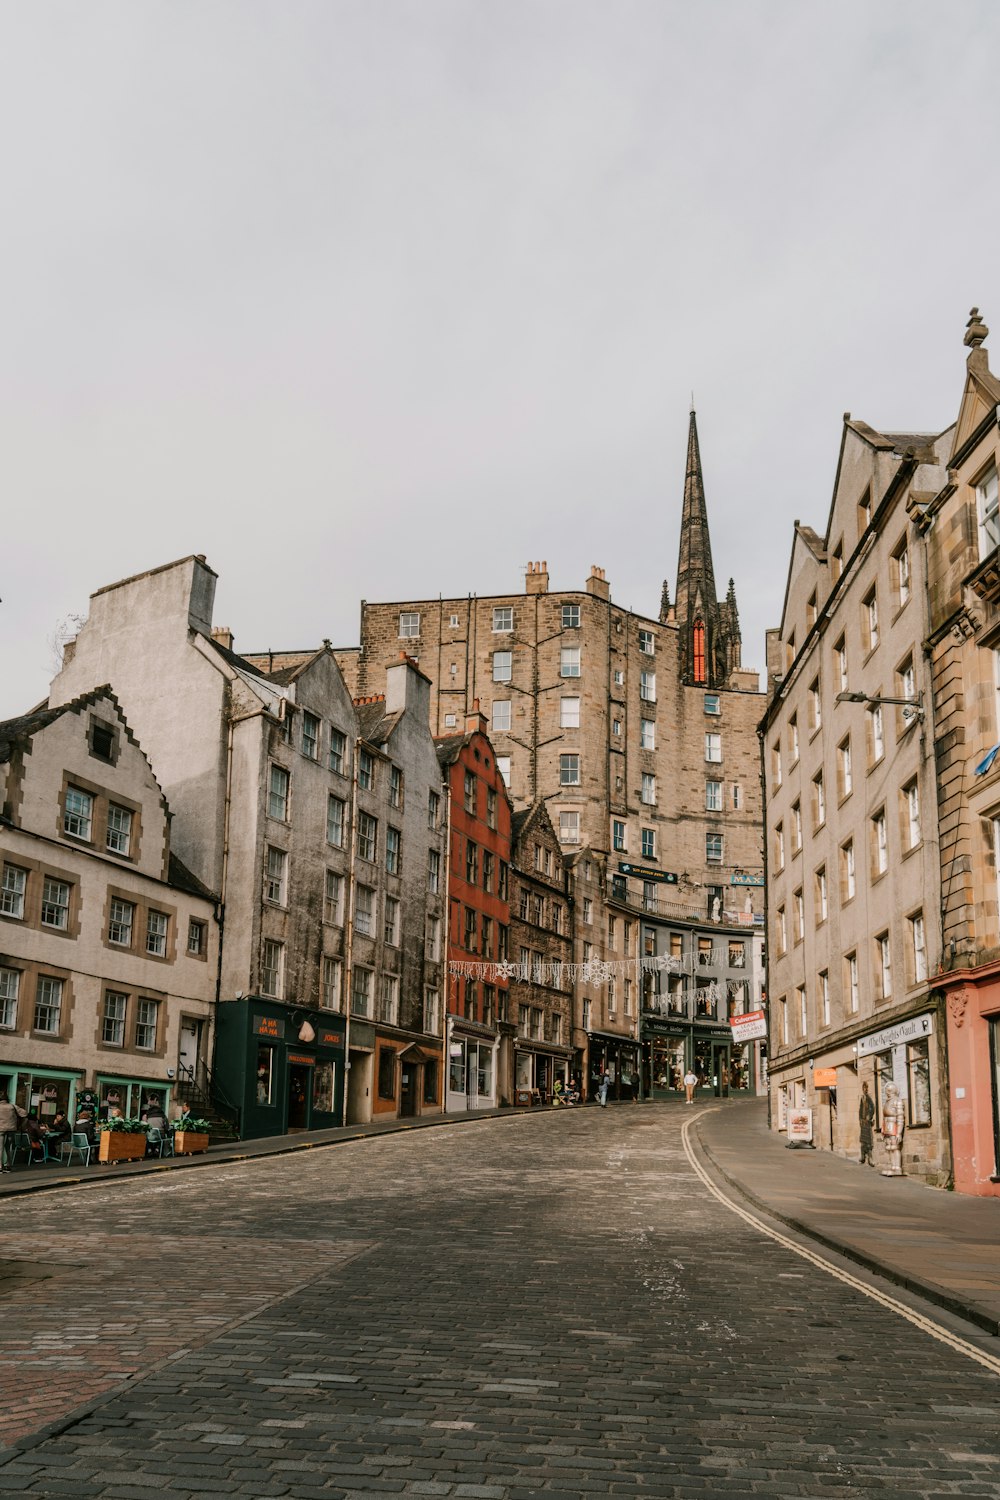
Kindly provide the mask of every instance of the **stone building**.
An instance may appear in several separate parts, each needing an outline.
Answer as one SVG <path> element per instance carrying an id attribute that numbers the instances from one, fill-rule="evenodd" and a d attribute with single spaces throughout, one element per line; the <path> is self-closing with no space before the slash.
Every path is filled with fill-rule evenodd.
<path id="1" fill-rule="evenodd" d="M 796 521 L 780 628 L 769 636 L 768 662 L 771 697 L 761 726 L 766 782 L 768 890 L 769 1063 L 773 1126 L 784 1131 L 790 1109 L 812 1109 L 815 1146 L 859 1158 L 859 1096 L 866 1082 L 880 1121 L 887 1086 L 895 1082 L 906 1101 L 905 1171 L 936 1184 L 949 1180 L 948 1090 L 943 1011 L 934 977 L 941 961 L 934 733 L 931 722 L 931 679 L 922 645 L 928 629 L 924 551 L 917 522 L 943 482 L 953 435 L 882 433 L 846 416 L 833 494 L 824 534 Z"/>
<path id="2" fill-rule="evenodd" d="M 170 812 L 153 770 L 110 688 L 102 687 L 0 725 L 0 1089 L 44 1120 L 61 1109 L 74 1119 L 81 1093 L 94 1094 L 102 1111 L 113 1103 L 133 1119 L 154 1099 L 168 1109 L 179 1078 L 191 1073 L 211 1046 L 219 951 L 218 904 L 207 889 L 184 867 L 171 846 Z"/>
<path id="3" fill-rule="evenodd" d="M 448 800 L 447 919 L 447 1053 L 446 1108 L 452 1112 L 492 1107 L 512 1096 L 503 1092 L 500 1063 L 500 1025 L 510 1014 L 506 966 L 510 951 L 511 805 L 486 728 L 486 722 L 475 703 L 462 733 L 437 740 L 437 755 Z"/>
<path id="4" fill-rule="evenodd" d="M 998 499 L 1000 380 L 991 372 L 984 344 L 988 331 L 973 308 L 965 338 L 969 350 L 965 383 L 956 428 L 948 435 L 946 479 L 928 504 L 913 507 L 913 520 L 926 539 L 929 595 L 928 642 L 933 691 L 941 873 L 942 971 L 934 982 L 945 999 L 949 1062 L 954 1184 L 959 1191 L 1000 1197 L 1000 903 L 997 896 L 1000 865 L 1000 561 L 1000 503 Z"/>
<path id="5" fill-rule="evenodd" d="M 413 654 L 432 681 L 430 712 L 435 734 L 456 733 L 476 699 L 482 703 L 499 764 L 517 810 L 525 810 L 544 798 L 565 858 L 589 849 L 591 874 L 603 882 L 599 899 L 619 902 L 623 880 L 627 906 L 641 906 L 660 956 L 670 943 L 666 917 L 717 926 L 733 905 L 734 879 L 756 882 L 739 888 L 740 916 L 762 919 L 761 800 L 756 727 L 765 701 L 757 690 L 757 673 L 741 669 L 738 610 L 732 584 L 722 600 L 717 598 L 695 414 L 691 412 L 675 607 L 664 583 L 659 613 L 643 616 L 614 604 L 604 570 L 594 566 L 583 590 L 550 592 L 547 564 L 530 564 L 523 593 L 484 598 L 424 599 L 362 605 L 360 649 L 337 654 L 345 674 L 360 694 L 381 691 L 386 667 L 402 648 Z M 588 1073 L 583 1004 L 594 999 L 589 986 L 576 988 L 574 1030 L 582 1044 L 578 1067 Z M 609 956 L 605 937 L 583 936 L 576 930 L 575 945 L 591 944 L 595 958 Z M 632 984 L 638 989 L 638 927 L 635 923 Z M 729 1069 L 716 1071 L 720 1089 Z M 622 909 L 620 923 L 636 920 Z M 727 1019 L 720 1015 L 720 1046 Z M 723 982 L 725 965 L 712 975 Z"/>
<path id="6" fill-rule="evenodd" d="M 572 921 L 562 849 L 543 800 L 514 815 L 511 869 L 511 962 L 517 967 L 510 982 L 510 1027 L 505 1046 L 501 1047 L 505 1097 L 521 1103 L 549 1103 L 556 1080 L 565 1087 L 572 1083 L 578 1060 L 572 1037 Z"/>
<path id="7" fill-rule="evenodd" d="M 383 926 L 402 906 L 381 881 L 353 881 L 361 838 L 361 874 L 368 869 L 366 833 L 378 813 L 370 799 L 391 796 L 393 761 L 374 743 L 363 744 L 357 711 L 330 649 L 251 661 L 235 653 L 230 632 L 211 625 L 216 576 L 201 557 L 189 557 L 99 590 L 92 597 L 88 620 L 67 648 L 49 700 L 56 705 L 109 678 L 156 765 L 174 814 L 173 843 L 199 880 L 220 894 L 224 920 L 214 1063 L 198 1058 L 206 1089 L 237 1111 L 246 1136 L 343 1123 L 350 1005 L 360 1016 L 352 1041 L 360 1060 L 352 1086 L 351 1115 L 363 1119 L 373 1110 L 374 1009 L 392 1001 L 384 981 L 398 977 L 401 995 L 440 991 L 440 969 L 424 966 L 424 897 L 407 911 L 415 927 L 390 942 Z M 426 828 L 429 755 L 437 767 L 426 723 L 427 702 L 409 682 L 419 675 L 399 662 L 387 677 L 386 702 L 375 717 L 403 712 L 425 751 L 411 789 L 422 808 L 392 815 L 425 885 L 428 845 L 443 836 Z M 419 1035 L 440 1058 L 439 1018 L 430 1011 L 433 1030 Z M 370 928 L 360 935 L 357 972 L 351 967 L 358 916 Z M 382 767 L 377 794 L 365 782 L 367 767 Z M 370 909 L 357 905 L 360 885 L 374 892 Z M 412 970 L 419 952 L 420 979 L 399 967 L 405 953 Z M 393 750 L 410 737 L 395 728 Z M 405 782 L 411 767 L 397 765 Z"/>

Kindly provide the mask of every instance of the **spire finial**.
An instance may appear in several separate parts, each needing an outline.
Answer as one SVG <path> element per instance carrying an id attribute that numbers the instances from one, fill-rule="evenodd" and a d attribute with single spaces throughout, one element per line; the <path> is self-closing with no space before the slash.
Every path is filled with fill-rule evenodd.
<path id="1" fill-rule="evenodd" d="M 692 389 L 690 399 L 690 414 L 694 414 L 695 408 L 694 394 Z"/>
<path id="2" fill-rule="evenodd" d="M 974 349 L 982 345 L 989 333 L 989 329 L 981 320 L 978 307 L 972 307 L 964 339 L 964 344 Z"/>

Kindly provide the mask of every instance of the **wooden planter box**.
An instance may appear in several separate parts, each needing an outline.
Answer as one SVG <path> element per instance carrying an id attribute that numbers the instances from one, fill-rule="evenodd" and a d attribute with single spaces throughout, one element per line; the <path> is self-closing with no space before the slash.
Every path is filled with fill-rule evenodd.
<path id="1" fill-rule="evenodd" d="M 143 1160 L 146 1154 L 147 1138 L 145 1133 L 133 1133 L 121 1131 L 106 1131 L 100 1133 L 98 1160 L 103 1163 L 112 1163 L 123 1160 Z"/>
<path id="2" fill-rule="evenodd" d="M 206 1152 L 209 1146 L 210 1136 L 206 1133 L 187 1131 L 175 1131 L 173 1138 L 174 1155 L 196 1154 Z"/>

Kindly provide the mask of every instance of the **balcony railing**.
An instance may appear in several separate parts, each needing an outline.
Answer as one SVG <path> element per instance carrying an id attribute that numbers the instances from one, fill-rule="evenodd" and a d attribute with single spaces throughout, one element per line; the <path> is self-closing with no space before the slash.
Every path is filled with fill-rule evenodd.
<path id="1" fill-rule="evenodd" d="M 714 902 L 710 905 L 704 901 L 684 901 L 659 895 L 660 886 L 653 892 L 646 891 L 641 883 L 622 876 L 611 875 L 608 882 L 607 900 L 656 917 L 693 923 L 754 929 L 764 927 L 763 913 L 722 907 Z"/>
<path id="2" fill-rule="evenodd" d="M 644 997 L 642 1005 L 642 1015 L 679 1020 L 691 1020 L 724 1021 L 728 1019 L 726 999 L 705 993 L 697 995 L 684 994 Z"/>

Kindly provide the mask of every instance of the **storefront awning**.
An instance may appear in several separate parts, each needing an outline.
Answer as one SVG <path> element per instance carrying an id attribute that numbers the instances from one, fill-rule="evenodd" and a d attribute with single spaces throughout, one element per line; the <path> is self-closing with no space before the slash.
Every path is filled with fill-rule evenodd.
<path id="1" fill-rule="evenodd" d="M 547 1055 L 562 1059 L 572 1059 L 576 1054 L 576 1049 L 559 1044 L 548 1044 L 531 1039 L 519 1037 L 515 1039 L 515 1050 Z"/>

